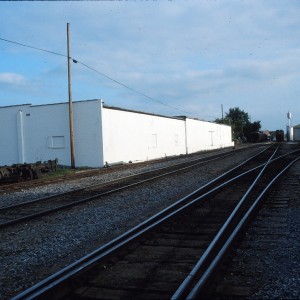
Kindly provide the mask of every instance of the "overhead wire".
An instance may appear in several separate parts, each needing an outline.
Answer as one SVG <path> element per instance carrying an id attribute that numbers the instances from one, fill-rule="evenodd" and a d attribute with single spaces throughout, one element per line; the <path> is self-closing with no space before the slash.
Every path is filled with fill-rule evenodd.
<path id="1" fill-rule="evenodd" d="M 33 49 L 40 51 L 47 52 L 51 54 L 59 55 L 60 56 L 67 57 L 67 55 L 65 55 L 52 51 L 47 50 L 40 48 L 27 45 L 17 42 L 5 39 L 0 37 L 0 40 L 11 43 L 19 45 L 25 47 Z"/>
<path id="2" fill-rule="evenodd" d="M 136 89 L 129 87 L 129 86 L 122 83 L 105 74 L 86 64 L 78 60 L 63 54 L 56 52 L 28 45 L 10 40 L 6 39 L 0 37 L 0 40 L 10 43 L 40 51 L 45 52 L 56 55 L 71 59 L 74 63 L 76 63 L 80 64 L 89 69 L 110 80 L 116 83 L 133 92 L 151 100 L 167 107 L 183 112 L 192 115 L 194 115 L 190 112 L 188 112 L 179 108 L 175 106 L 170 105 L 163 102 L 145 94 L 136 90 Z"/>
<path id="3" fill-rule="evenodd" d="M 192 113 L 185 111 L 173 106 L 169 105 L 154 98 L 136 90 L 118 81 L 91 67 L 81 62 L 76 60 L 76 62 L 86 67 L 103 76 L 120 85 L 134 92 L 147 98 L 160 104 L 180 111 L 183 112 L 190 114 Z"/>

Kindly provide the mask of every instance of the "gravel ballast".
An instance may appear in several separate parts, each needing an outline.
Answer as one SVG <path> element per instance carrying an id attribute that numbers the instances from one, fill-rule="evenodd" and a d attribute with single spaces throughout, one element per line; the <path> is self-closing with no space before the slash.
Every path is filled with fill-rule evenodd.
<path id="1" fill-rule="evenodd" d="M 242 298 L 247 299 L 300 299 L 300 184 L 300 161 L 297 161 L 275 184 L 274 188 L 262 202 L 261 208 L 240 237 L 240 243 L 236 243 L 235 249 L 224 262 L 223 272 L 219 272 L 219 277 L 216 284 L 211 286 L 211 290 L 207 296 L 208 299 L 238 299 Z"/>
<path id="2" fill-rule="evenodd" d="M 175 176 L 160 179 L 142 187 L 136 187 L 104 198 L 99 201 L 94 201 L 65 211 L 41 218 L 23 225 L 16 225 L 1 232 L 0 250 L 1 256 L 0 299 L 8 299 L 78 259 L 134 226 L 208 182 L 224 171 L 231 168 L 260 150 L 253 149 L 248 152 L 239 152 L 233 156 L 203 165 Z M 127 175 L 148 169 L 144 166 L 142 169 L 128 170 L 120 172 L 111 172 L 105 175 L 91 177 L 72 182 L 41 187 L 17 193 L 0 196 L 0 206 L 11 204 L 69 190 Z M 162 161 L 157 166 L 152 165 L 147 168 L 161 167 Z"/>
<path id="3" fill-rule="evenodd" d="M 272 209 L 272 215 L 275 217 L 282 214 L 286 215 L 286 223 L 280 224 L 285 232 L 279 236 L 276 240 L 272 242 L 272 246 L 270 250 L 264 252 L 253 249 L 249 250 L 247 254 L 257 258 L 257 270 L 260 275 L 258 278 L 261 288 L 251 296 L 251 299 L 300 299 L 300 161 L 298 161 L 283 178 L 276 187 L 274 192 L 275 196 L 288 200 L 288 207 L 280 207 Z M 265 236 L 274 234 L 275 229 L 279 224 L 269 222 L 265 232 Z M 263 215 L 270 212 L 270 207 L 263 207 L 258 216 Z M 255 220 L 253 226 L 260 226 L 260 222 Z M 272 203 L 272 197 L 267 200 Z M 293 182 L 292 186 L 287 182 Z M 293 180 L 289 179 L 293 176 Z"/>

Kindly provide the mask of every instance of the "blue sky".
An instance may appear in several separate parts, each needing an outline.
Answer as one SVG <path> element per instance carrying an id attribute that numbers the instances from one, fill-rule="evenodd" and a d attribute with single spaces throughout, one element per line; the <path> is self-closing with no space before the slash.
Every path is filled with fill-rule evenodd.
<path id="1" fill-rule="evenodd" d="M 225 113 L 231 108 L 238 107 L 249 114 L 252 122 L 260 120 L 264 130 L 286 129 L 288 110 L 292 113 L 292 125 L 300 124 L 300 0 L 206 1 L 78 1 L 30 2 L 0 1 L 0 38 L 67 55 L 66 24 L 70 22 L 71 36 L 71 57 L 115 80 L 111 81 L 81 64 L 72 64 L 72 88 L 74 101 L 100 98 L 109 105 L 167 115 L 185 115 L 211 121 L 221 117 L 221 104 Z M 0 40 L 0 106 L 15 105 L 26 103 L 39 104 L 62 102 L 68 101 L 67 76 L 67 61 L 65 57 L 35 50 Z M 148 96 L 144 96 L 116 83 L 116 81 Z"/>

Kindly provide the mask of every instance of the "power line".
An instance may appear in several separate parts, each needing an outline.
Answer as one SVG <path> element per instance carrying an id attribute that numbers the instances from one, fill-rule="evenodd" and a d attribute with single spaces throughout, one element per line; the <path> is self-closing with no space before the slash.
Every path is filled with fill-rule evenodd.
<path id="1" fill-rule="evenodd" d="M 75 61 L 78 63 L 103 76 L 120 85 L 134 92 L 147 98 L 160 104 L 168 107 L 171 108 L 190 114 L 192 113 L 188 112 L 187 112 L 176 107 L 174 107 L 158 100 L 145 94 L 134 89 L 118 81 L 91 67 L 79 61 Z"/>
<path id="2" fill-rule="evenodd" d="M 35 47 L 27 45 L 13 41 L 1 38 L 0 39 L 0 40 L 11 43 L 19 45 L 25 47 L 33 49 L 40 51 L 47 52 L 51 54 L 54 54 L 60 56 L 66 57 L 68 56 L 59 53 L 47 50 L 40 48 Z"/>
<path id="3" fill-rule="evenodd" d="M 169 105 L 163 102 L 145 94 L 134 89 L 118 81 L 99 71 L 92 67 L 91 67 L 84 63 L 71 57 L 69 58 L 75 63 L 76 63 L 80 64 L 89 69 L 110 80 L 140 95 L 160 104 L 165 106 L 188 114 L 193 114 L 190 112 L 188 112 L 171 105 Z M 32 46 L 6 39 L 0 37 L 0 40 L 10 43 L 40 51 L 68 58 L 68 56 L 63 54 Z"/>

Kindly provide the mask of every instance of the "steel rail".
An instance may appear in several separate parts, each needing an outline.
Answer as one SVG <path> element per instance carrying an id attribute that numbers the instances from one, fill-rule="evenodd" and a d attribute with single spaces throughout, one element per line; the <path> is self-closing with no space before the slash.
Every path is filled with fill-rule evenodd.
<path id="1" fill-rule="evenodd" d="M 219 180 L 226 178 L 226 176 L 234 170 L 238 168 L 238 166 L 221 175 L 197 190 L 181 199 L 172 205 L 166 208 L 118 237 L 75 262 L 47 278 L 25 291 L 14 297 L 13 300 L 26 299 L 42 299 L 51 293 L 51 289 L 55 287 L 57 289 L 75 275 L 91 267 L 96 262 L 110 255 L 138 237 L 161 224 L 163 222 L 170 219 L 174 215 L 195 203 L 205 199 L 210 195 L 223 187 L 244 176 L 256 171 L 264 165 L 261 165 L 256 167 L 230 179 L 224 183 L 224 182 L 218 187 L 206 192 L 205 192 L 208 188 Z M 196 195 L 201 191 L 205 191 L 202 195 L 197 197 L 190 202 L 186 203 L 192 196 Z M 245 162 L 239 165 L 245 165 Z"/>
<path id="2" fill-rule="evenodd" d="M 266 163 L 258 175 L 253 182 L 237 205 L 228 218 L 217 234 L 204 253 L 196 264 L 192 271 L 191 271 L 183 282 L 174 294 L 171 299 L 173 300 L 182 299 L 186 294 L 188 289 L 192 283 L 201 268 L 209 258 L 213 251 L 217 251 L 215 249 L 221 238 L 236 215 L 242 205 L 246 200 L 248 196 L 262 175 L 272 158 L 275 154 L 279 148 L 276 149 Z"/>
<path id="3" fill-rule="evenodd" d="M 36 203 L 40 201 L 51 199 L 58 197 L 80 192 L 89 189 L 96 189 L 100 187 L 118 182 L 122 180 L 132 179 L 132 178 L 140 176 L 145 174 L 162 170 L 196 161 L 200 160 L 199 164 L 219 159 L 220 158 L 226 157 L 230 155 L 231 151 L 228 155 L 221 156 L 225 153 L 214 155 L 210 155 L 206 157 L 198 159 L 192 160 L 187 161 L 189 162 L 181 162 L 181 163 L 154 169 L 155 170 L 150 170 L 143 172 L 118 178 L 101 183 L 89 185 L 85 187 L 70 191 L 54 194 L 56 195 L 48 196 L 29 201 L 24 202 L 17 204 L 8 206 L 0 207 L 0 213 L 4 211 L 4 210 L 18 208 L 30 204 Z M 252 157 L 248 159 L 243 163 L 235 167 L 238 168 L 245 163 L 246 163 L 270 148 L 272 145 L 264 149 L 260 152 Z M 194 167 L 198 164 L 183 168 L 182 170 Z M 166 173 L 167 176 L 172 173 Z M 182 169 L 177 169 L 180 171 Z M 174 173 L 177 171 L 175 169 Z M 101 196 L 103 194 L 98 194 Z M 205 159 L 210 158 L 207 160 Z M 231 169 L 234 170 L 235 168 Z M 164 176 L 164 174 L 161 175 Z M 154 178 L 155 179 L 158 177 Z"/>
<path id="4" fill-rule="evenodd" d="M 287 166 L 275 177 L 272 180 L 263 191 L 257 198 L 253 204 L 236 227 L 224 245 L 220 250 L 218 254 L 212 262 L 210 266 L 205 273 L 201 279 L 199 280 L 190 293 L 187 298 L 188 300 L 195 299 L 201 292 L 201 290 L 210 277 L 212 273 L 217 266 L 236 237 L 237 235 L 245 225 L 247 221 L 254 212 L 255 209 L 257 208 L 264 196 L 270 188 L 293 164 L 300 159 L 300 157 L 298 157 Z"/>
<path id="5" fill-rule="evenodd" d="M 43 200 L 48 199 L 52 199 L 59 196 L 62 196 L 79 192 L 89 189 L 91 190 L 96 189 L 100 187 L 118 182 L 124 180 L 132 179 L 139 176 L 152 173 L 158 171 L 190 163 L 200 160 L 201 161 L 197 164 L 193 165 L 180 169 L 178 169 L 178 171 L 186 169 L 191 168 L 199 164 L 212 161 L 221 158 L 229 156 L 231 154 L 227 154 L 223 156 L 219 154 L 218 156 L 212 156 L 214 157 L 209 156 L 210 159 L 206 160 L 204 160 L 208 157 L 193 160 L 189 160 L 189 161 L 158 168 L 152 169 L 154 170 L 149 170 L 144 172 L 140 172 L 136 174 L 125 176 L 107 181 L 100 183 L 88 185 L 88 186 L 74 190 L 55 194 L 56 195 L 48 196 L 29 201 L 24 202 L 14 205 L 0 207 L 0 213 L 5 210 L 8 209 L 16 208 L 24 206 L 28 204 L 36 203 Z M 172 174 L 170 173 L 166 173 L 166 175 Z"/>
<path id="6" fill-rule="evenodd" d="M 230 154 L 225 154 L 227 155 L 214 157 L 207 160 L 202 158 L 200 162 L 178 169 L 168 172 L 146 179 L 142 180 L 117 188 L 88 197 L 66 204 L 60 205 L 54 208 L 46 210 L 19 218 L 8 221 L 0 224 L 0 228 L 11 226 L 29 220 L 56 212 L 60 210 L 70 208 L 76 205 L 83 204 L 88 202 L 110 194 L 136 186 L 141 184 L 147 182 L 185 170 L 196 166 L 205 163 L 225 157 Z M 188 162 L 177 164 L 174 165 L 160 168 L 154 170 L 141 173 L 124 177 L 106 182 L 101 184 L 94 185 L 69 192 L 60 193 L 49 197 L 45 197 L 37 199 L 16 205 L 1 208 L 0 213 L 6 210 L 11 209 L 17 208 L 31 204 L 37 203 L 44 200 L 48 200 L 66 195 L 73 194 L 77 192 L 86 190 L 90 188 L 91 190 L 99 188 L 99 186 L 104 186 L 110 184 L 114 182 L 119 182 L 120 180 L 124 180 L 137 177 L 145 174 L 160 171 L 172 167 L 185 164 Z M 197 160 L 189 161 L 188 163 L 200 160 L 196 159 Z"/>
<path id="7" fill-rule="evenodd" d="M 222 154 L 214 155 L 207 157 L 188 161 L 170 166 L 163 167 L 133 175 L 131 175 L 116 179 L 99 184 L 93 185 L 83 188 L 50 196 L 51 197 L 45 197 L 22 203 L 16 205 L 8 206 L 0 208 L 0 213 L 5 213 L 5 210 L 14 209 L 22 207 L 28 205 L 48 200 L 67 195 L 75 194 L 75 193 L 90 189 L 90 190 L 94 190 L 100 187 L 124 180 L 132 179 L 136 177 L 175 167 L 198 161 L 198 163 L 191 165 L 186 166 L 181 168 L 161 174 L 123 186 L 91 196 L 87 197 L 65 204 L 60 205 L 53 208 L 19 218 L 14 219 L 6 222 L 0 223 L 0 229 L 10 226 L 39 217 L 47 215 L 58 211 L 64 209 L 70 208 L 76 205 L 80 205 L 107 195 L 123 190 L 166 176 L 192 168 L 198 165 L 222 158 L 231 155 L 226 153 L 224 156 L 222 152 Z M 233 171 L 247 162 L 253 159 L 265 151 L 269 149 L 272 145 L 262 150 L 262 151 L 257 154 L 231 170 L 229 171 Z"/>
<path id="8" fill-rule="evenodd" d="M 49 178 L 43 178 L 36 180 L 17 182 L 19 183 L 10 184 L 4 183 L 0 181 L 0 195 L 4 193 L 16 192 L 17 191 L 24 188 L 30 188 L 43 185 L 57 183 L 68 180 L 72 180 L 81 178 L 84 176 L 91 176 L 99 174 L 106 168 L 88 170 L 75 172 L 75 173 L 67 175 L 62 175 L 57 177 Z M 237 152 L 241 152 L 256 147 L 256 146 L 250 146 L 245 148 L 230 150 L 225 149 L 225 150 L 219 149 L 220 153 L 214 154 L 216 153 L 208 154 L 199 159 L 204 159 L 210 157 L 218 155 L 226 154 L 231 154 Z M 140 162 L 140 164 L 153 164 L 157 163 L 157 160 L 152 160 L 154 161 Z M 195 155 L 199 155 L 199 153 L 194 153 L 185 156 L 195 157 Z M 168 157 L 169 161 L 178 158 L 175 156 L 173 157 Z M 259 145 L 259 147 L 263 147 L 267 144 L 262 144 L 264 145 Z M 125 167 L 130 164 L 124 164 Z M 135 165 L 134 163 L 130 166 Z M 198 160 L 199 158 L 194 159 Z M 189 160 L 192 161 L 194 160 Z"/>
<path id="9" fill-rule="evenodd" d="M 297 161 L 300 159 L 300 155 L 290 163 L 273 178 L 259 195 L 254 202 L 246 212 L 238 223 L 233 229 L 229 236 L 225 241 L 221 247 L 221 249 L 216 249 L 217 245 L 221 242 L 221 238 L 224 238 L 225 233 L 228 229 L 243 204 L 246 200 L 251 190 L 261 177 L 266 168 L 272 161 L 272 156 L 268 161 L 246 193 L 242 198 L 238 204 L 204 253 L 195 265 L 194 267 L 171 298 L 173 300 L 186 299 L 190 300 L 195 299 L 203 292 L 203 290 L 215 269 L 216 268 L 237 235 L 245 225 L 250 216 L 258 206 L 263 197 L 270 188 L 278 179 L 283 174 Z M 285 155 L 286 156 L 300 151 L 297 150 Z M 201 269 L 204 269 L 202 276 L 199 274 Z M 212 260 L 210 260 L 212 256 Z"/>

